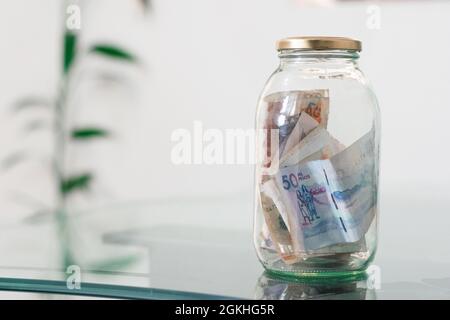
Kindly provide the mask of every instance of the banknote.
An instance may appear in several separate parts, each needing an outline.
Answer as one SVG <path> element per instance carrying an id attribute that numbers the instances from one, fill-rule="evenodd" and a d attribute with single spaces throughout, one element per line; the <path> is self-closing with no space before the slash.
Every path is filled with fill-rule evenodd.
<path id="1" fill-rule="evenodd" d="M 297 105 L 298 111 L 304 111 L 317 121 L 321 126 L 325 128 L 327 127 L 329 108 L 329 95 L 328 90 L 307 90 L 303 91 L 298 91 L 298 97 L 299 105 Z"/>
<path id="2" fill-rule="evenodd" d="M 294 248 L 296 252 L 302 252 L 319 249 L 338 244 L 353 243 L 360 241 L 369 227 L 375 214 L 376 206 L 375 174 L 374 151 L 374 131 L 372 130 L 346 149 L 330 158 L 331 159 L 311 161 L 281 168 L 276 178 L 287 212 L 287 218 Z"/>
<path id="3" fill-rule="evenodd" d="M 266 112 L 266 119 L 264 125 L 264 129 L 268 130 L 268 135 L 273 130 L 278 130 L 279 138 L 279 144 L 271 144 L 267 138 L 266 143 L 266 149 L 271 156 L 280 156 L 283 154 L 289 139 L 290 139 L 287 149 L 298 143 L 307 132 L 311 130 L 316 123 L 326 128 L 329 110 L 329 103 L 328 90 L 322 89 L 320 90 L 313 90 L 295 91 L 279 92 L 268 95 L 263 99 L 267 103 Z M 311 119 L 305 118 L 307 114 Z"/>
<path id="4" fill-rule="evenodd" d="M 288 152 L 282 156 L 278 163 L 278 167 L 284 167 L 302 164 L 311 161 L 328 159 L 339 153 L 345 149 L 345 146 L 332 136 L 324 129 L 320 127 L 317 127 Z"/>
<path id="5" fill-rule="evenodd" d="M 309 256 L 321 256 L 329 254 L 352 253 L 359 252 L 363 252 L 367 251 L 367 246 L 365 237 L 362 237 L 361 239 L 355 242 L 345 243 L 341 243 L 328 246 L 320 248 L 321 249 L 314 250 L 307 252 Z"/>
<path id="6" fill-rule="evenodd" d="M 297 115 L 287 117 L 283 120 L 282 124 L 278 126 L 279 134 L 279 154 L 281 154 L 285 151 L 288 140 L 292 135 L 292 131 L 294 130 L 298 123 L 301 114 L 295 114 Z"/>
<path id="7" fill-rule="evenodd" d="M 300 117 L 296 118 L 296 122 L 295 126 L 291 131 L 289 135 L 286 140 L 283 150 L 283 155 L 284 155 L 297 145 L 312 131 L 319 126 L 319 123 L 305 112 L 301 112 Z"/>
<path id="8" fill-rule="evenodd" d="M 304 90 L 286 91 L 273 93 L 265 97 L 264 101 L 275 107 L 277 114 L 285 118 L 297 115 L 304 111 L 308 114 L 324 127 L 326 128 L 328 119 L 329 107 L 329 93 L 328 89 L 318 89 L 314 90 Z"/>
<path id="9" fill-rule="evenodd" d="M 323 157 L 320 159 L 328 159 L 339 153 L 345 149 L 345 145 L 344 145 L 332 136 L 330 134 L 330 140 L 327 145 L 323 148 L 321 156 Z"/>
<path id="10" fill-rule="evenodd" d="M 328 159 L 337 154 L 345 149 L 345 146 L 331 136 L 330 136 L 328 141 L 323 147 L 323 148 L 300 160 L 299 160 L 297 164 L 302 164 L 311 161 Z"/>
<path id="11" fill-rule="evenodd" d="M 275 248 L 279 253 L 282 259 L 287 263 L 293 263 L 297 261 L 297 257 L 295 255 L 293 250 L 291 237 L 287 222 L 287 209 L 285 204 L 283 203 L 280 191 L 276 183 L 272 178 L 262 184 L 260 195 L 261 205 L 267 227 L 270 234 L 271 241 L 273 242 Z"/>

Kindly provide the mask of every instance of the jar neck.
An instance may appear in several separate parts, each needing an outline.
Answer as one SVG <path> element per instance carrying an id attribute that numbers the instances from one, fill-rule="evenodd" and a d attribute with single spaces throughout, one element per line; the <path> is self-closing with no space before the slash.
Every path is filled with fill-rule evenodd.
<path id="1" fill-rule="evenodd" d="M 280 59 L 280 67 L 287 67 L 291 65 L 302 64 L 328 63 L 335 64 L 340 64 L 348 66 L 352 66 L 356 67 L 358 63 L 359 55 L 358 51 L 350 50 L 308 50 L 288 49 L 280 50 L 278 55 Z"/>

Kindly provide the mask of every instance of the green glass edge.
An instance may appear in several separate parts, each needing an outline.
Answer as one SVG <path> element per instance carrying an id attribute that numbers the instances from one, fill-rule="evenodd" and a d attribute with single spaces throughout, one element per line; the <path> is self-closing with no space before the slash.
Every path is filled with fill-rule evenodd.
<path id="1" fill-rule="evenodd" d="M 32 292 L 37 293 L 63 294 L 72 295 L 108 298 L 129 299 L 171 300 L 220 300 L 239 299 L 239 298 L 217 295 L 174 290 L 126 286 L 89 283 L 82 283 L 80 289 L 68 289 L 65 281 L 47 280 L 40 280 L 16 278 L 0 278 L 0 290 L 7 291 Z"/>

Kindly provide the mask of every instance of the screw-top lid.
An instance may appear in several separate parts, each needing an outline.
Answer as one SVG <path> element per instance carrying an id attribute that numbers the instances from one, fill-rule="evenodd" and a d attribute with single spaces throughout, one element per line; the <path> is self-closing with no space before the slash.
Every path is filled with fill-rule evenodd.
<path id="1" fill-rule="evenodd" d="M 349 38 L 343 37 L 314 36 L 313 36 L 298 36 L 294 37 L 290 37 L 278 40 L 276 44 L 277 50 L 291 49 L 308 50 L 345 50 L 360 51 L 362 50 L 361 41 Z"/>

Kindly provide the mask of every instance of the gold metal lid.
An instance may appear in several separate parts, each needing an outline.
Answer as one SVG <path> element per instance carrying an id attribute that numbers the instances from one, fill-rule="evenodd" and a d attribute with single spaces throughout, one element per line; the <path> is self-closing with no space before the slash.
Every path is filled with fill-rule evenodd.
<path id="1" fill-rule="evenodd" d="M 277 50 L 291 49 L 310 50 L 347 50 L 360 51 L 362 50 L 361 41 L 349 38 L 343 37 L 312 36 L 300 36 L 296 37 L 290 37 L 278 40 L 276 44 Z"/>

